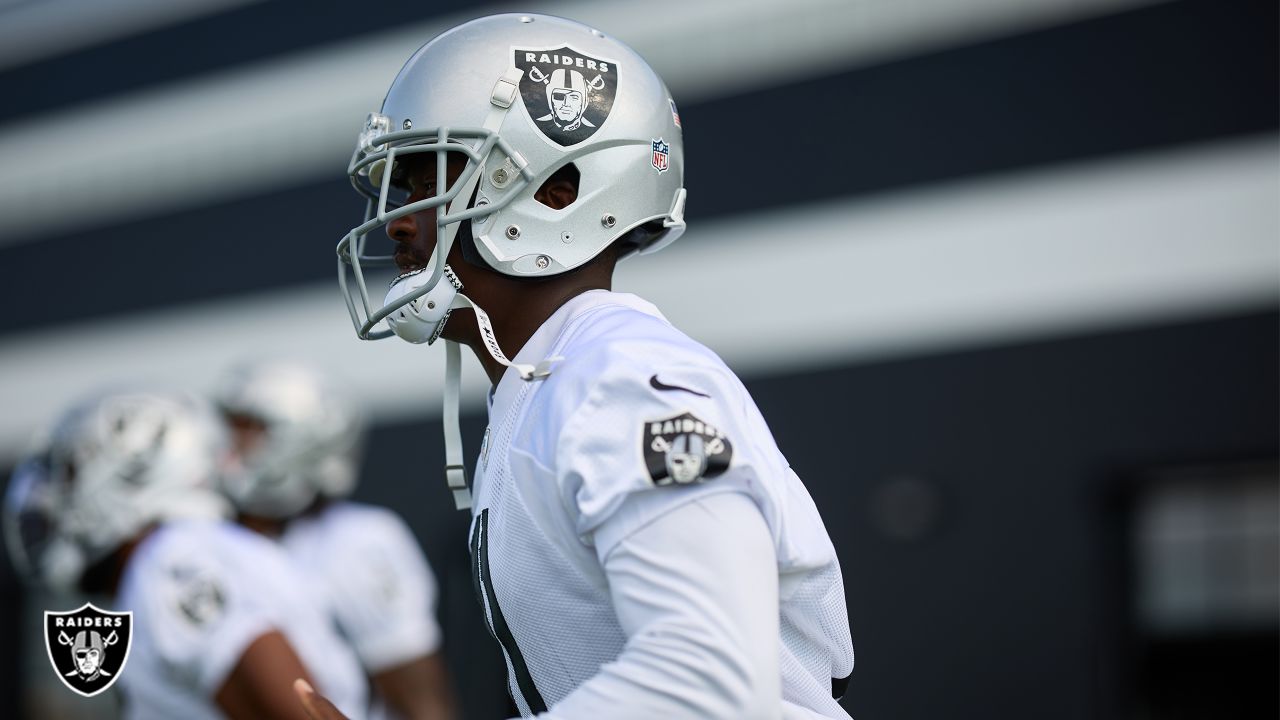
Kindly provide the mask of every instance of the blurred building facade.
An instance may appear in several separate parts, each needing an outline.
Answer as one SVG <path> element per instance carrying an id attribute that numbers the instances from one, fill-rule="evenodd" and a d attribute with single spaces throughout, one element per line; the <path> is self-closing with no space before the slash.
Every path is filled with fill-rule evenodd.
<path id="1" fill-rule="evenodd" d="M 641 293 L 740 371 L 823 514 L 844 566 L 857 663 L 846 705 L 855 717 L 1183 718 L 1278 714 L 1277 460 L 1280 456 L 1280 86 L 1276 4 L 1258 2 L 777 0 L 665 2 L 532 3 L 520 8 L 576 17 L 633 44 L 670 83 L 686 134 L 690 232 L 676 246 L 620 267 L 617 289 Z M 333 280 L 333 246 L 362 210 L 342 173 L 358 129 L 405 57 L 436 30 L 505 4 L 392 4 L 374 13 L 343 2 L 203 0 L 178 10 L 156 1 L 0 3 L 0 228 L 0 403 L 0 466 L 71 397 L 103 383 L 143 379 L 204 390 L 227 362 L 256 354 L 298 355 L 323 364 L 365 399 L 375 422 L 359 497 L 404 511 L 441 578 L 441 619 L 466 718 L 503 718 L 504 669 L 474 601 L 466 557 L 466 517 L 452 510 L 441 476 L 438 351 L 355 340 Z M 39 617 L 56 598 L 25 593 L 5 566 L 0 637 L 25 650 L 1 661 L 0 701 L 30 717 L 100 717 L 105 701 L 63 697 L 42 656 Z M 474 453 L 484 427 L 480 372 L 471 366 L 466 436 Z"/>

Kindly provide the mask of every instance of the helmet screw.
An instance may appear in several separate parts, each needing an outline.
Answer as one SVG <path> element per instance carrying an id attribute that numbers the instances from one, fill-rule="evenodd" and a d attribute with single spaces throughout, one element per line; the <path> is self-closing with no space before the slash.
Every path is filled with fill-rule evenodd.
<path id="1" fill-rule="evenodd" d="M 435 304 L 436 305 L 434 301 L 428 301 L 426 304 L 427 309 L 431 310 L 435 308 Z"/>
<path id="2" fill-rule="evenodd" d="M 497 185 L 501 185 L 507 182 L 508 178 L 508 173 L 504 168 L 500 168 L 495 170 L 492 176 L 493 182 Z"/>
<path id="3" fill-rule="evenodd" d="M 567 243 L 571 243 L 573 239 L 572 233 L 568 231 L 564 231 L 561 236 L 562 242 Z"/>
<path id="4" fill-rule="evenodd" d="M 514 240 L 519 238 L 520 234 L 520 230 L 518 226 L 514 225 L 509 225 L 506 229 L 505 233 L 508 238 Z"/>
<path id="5" fill-rule="evenodd" d="M 550 266 L 550 261 L 548 257 L 544 255 L 539 255 L 535 260 L 535 265 L 540 269 L 545 269 Z"/>
<path id="6" fill-rule="evenodd" d="M 616 222 L 616 218 L 613 214 L 606 213 L 601 219 L 602 225 L 606 228 L 611 228 L 615 226 Z"/>
<path id="7" fill-rule="evenodd" d="M 405 119 L 402 124 L 403 130 L 408 130 L 412 129 L 413 125 L 411 119 Z"/>

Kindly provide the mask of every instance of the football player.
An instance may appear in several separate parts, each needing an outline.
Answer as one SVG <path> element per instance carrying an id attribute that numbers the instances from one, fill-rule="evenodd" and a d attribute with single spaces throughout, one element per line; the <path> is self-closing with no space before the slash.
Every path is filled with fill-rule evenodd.
<path id="1" fill-rule="evenodd" d="M 305 718 L 289 686 L 300 675 L 314 681 L 350 717 L 365 717 L 367 686 L 357 660 L 332 627 L 328 609 L 306 590 L 306 581 L 276 544 L 224 520 L 230 509 L 213 485 L 215 465 L 224 434 L 211 410 L 190 398 L 141 391 L 98 396 L 71 409 L 58 422 L 45 453 L 20 466 L 7 490 L 5 524 L 18 565 L 32 578 L 60 591 L 113 595 L 116 609 L 133 611 L 132 643 L 119 679 L 125 696 L 125 718 L 281 718 Z"/>
<path id="2" fill-rule="evenodd" d="M 452 716 L 451 692 L 441 652 L 441 633 L 435 618 L 436 581 L 420 547 L 403 520 L 392 510 L 343 500 L 356 486 L 362 428 L 354 409 L 316 371 L 296 363 L 276 361 L 240 365 L 224 375 L 214 399 L 232 435 L 232 449 L 222 475 L 222 487 L 237 508 L 240 523 L 280 542 L 291 557 L 332 601 L 338 625 L 356 653 L 379 695 L 397 716 L 415 720 L 440 720 Z M 373 715 L 382 716 L 381 702 L 375 702 Z"/>
<path id="3" fill-rule="evenodd" d="M 472 507 L 470 543 L 477 596 L 507 661 L 509 690 L 522 715 L 569 720 L 607 718 L 847 718 L 839 703 L 854 663 L 839 563 L 819 513 L 743 385 L 718 356 L 671 325 L 657 308 L 639 297 L 610 290 L 617 261 L 659 250 L 684 231 L 683 150 L 679 115 L 663 83 L 638 54 L 604 32 L 568 20 L 540 15 L 498 15 L 466 23 L 434 38 L 408 60 L 359 138 L 348 174 L 368 200 L 366 220 L 339 242 L 339 275 L 358 334 L 368 339 L 394 334 L 412 342 L 446 341 L 445 422 L 448 485 L 459 505 Z M 471 347 L 490 378 L 489 421 L 471 488 L 465 482 L 457 424 L 459 343 Z M 545 88 L 562 68 L 582 76 L 574 124 L 562 124 Z M 392 261 L 399 272 L 382 302 L 370 296 L 369 268 Z M 299 698 L 315 718 L 335 717 L 332 708 L 300 681 Z M 757 302 L 782 302 L 786 278 L 758 285 Z M 385 227 L 394 251 L 379 257 L 372 238 Z"/>

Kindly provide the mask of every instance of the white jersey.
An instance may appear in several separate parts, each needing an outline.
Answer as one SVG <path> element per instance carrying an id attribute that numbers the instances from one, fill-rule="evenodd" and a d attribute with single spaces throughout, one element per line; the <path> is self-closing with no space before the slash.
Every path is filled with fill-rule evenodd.
<path id="1" fill-rule="evenodd" d="M 385 508 L 347 502 L 331 503 L 316 514 L 305 516 L 290 522 L 281 540 L 289 555 L 308 576 L 320 580 L 322 591 L 330 597 L 339 627 L 370 676 L 434 652 L 440 647 L 441 633 L 435 618 L 436 582 L 420 546 L 400 516 Z"/>
<path id="2" fill-rule="evenodd" d="M 715 354 L 673 328 L 652 305 L 632 295 L 593 290 L 566 302 L 530 339 L 515 360 L 528 363 L 562 355 L 548 379 L 529 382 L 508 371 L 491 395 L 490 420 L 476 470 L 471 541 L 477 592 L 508 663 L 510 691 L 523 715 L 534 715 L 556 704 L 622 654 L 627 638 L 617 618 L 601 559 L 636 531 L 684 504 L 720 493 L 739 493 L 750 498 L 767 523 L 777 560 L 780 621 L 782 716 L 848 718 L 835 699 L 852 670 L 853 658 L 842 580 L 836 554 L 812 499 L 777 448 L 772 435 L 743 385 Z"/>
<path id="3" fill-rule="evenodd" d="M 334 630 L 325 601 L 308 591 L 308 583 L 276 544 L 248 530 L 224 521 L 183 520 L 167 523 L 153 532 L 136 548 L 125 569 L 118 600 L 121 609 L 133 611 L 134 632 L 128 664 L 119 680 L 125 692 L 125 718 L 175 718 L 201 720 L 224 717 L 213 698 L 253 641 L 273 629 L 283 633 L 321 691 L 351 718 L 363 718 L 366 710 L 367 683 L 355 657 Z"/>

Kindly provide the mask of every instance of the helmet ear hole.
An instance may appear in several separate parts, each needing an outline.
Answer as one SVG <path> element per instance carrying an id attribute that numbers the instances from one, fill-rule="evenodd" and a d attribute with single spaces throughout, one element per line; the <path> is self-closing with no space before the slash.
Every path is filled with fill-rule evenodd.
<path id="1" fill-rule="evenodd" d="M 618 247 L 620 258 L 642 250 L 664 235 L 667 231 L 660 219 L 644 223 L 632 229 L 616 240 L 614 244 Z"/>
<path id="2" fill-rule="evenodd" d="M 540 203 L 555 210 L 561 210 L 575 202 L 578 196 L 580 177 L 580 172 L 574 163 L 568 163 L 553 172 L 534 194 L 534 199 Z"/>

